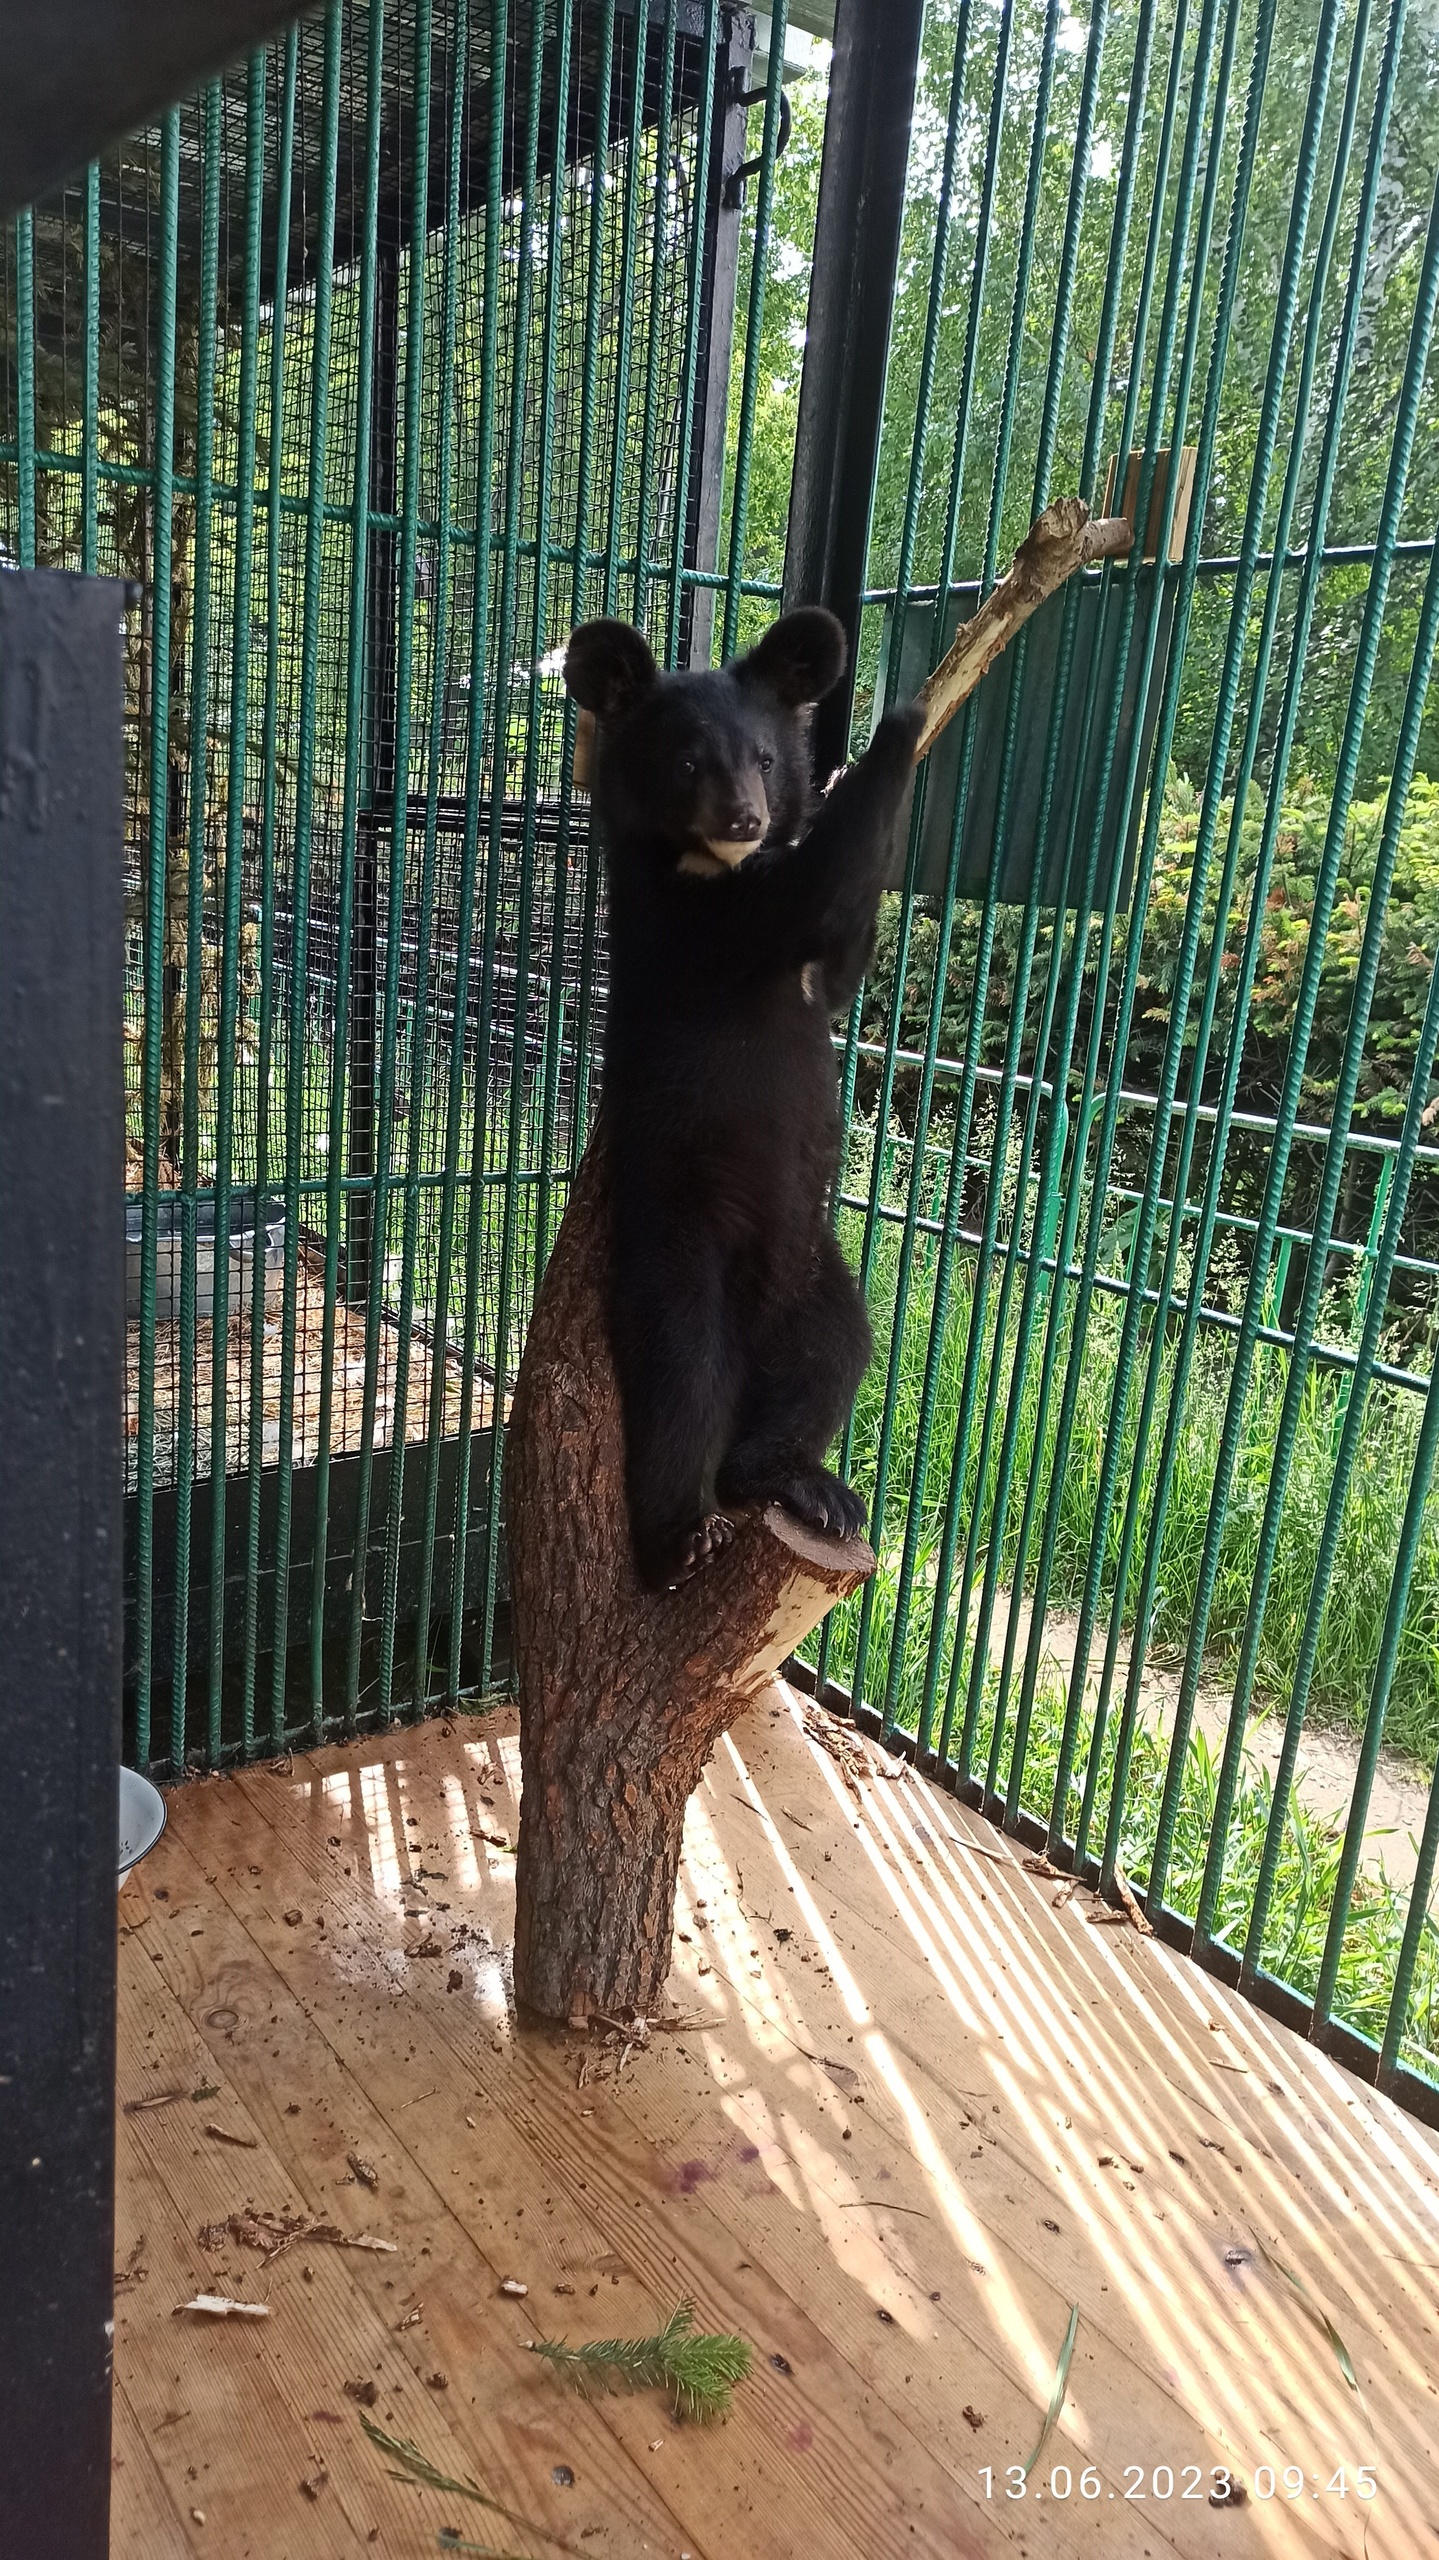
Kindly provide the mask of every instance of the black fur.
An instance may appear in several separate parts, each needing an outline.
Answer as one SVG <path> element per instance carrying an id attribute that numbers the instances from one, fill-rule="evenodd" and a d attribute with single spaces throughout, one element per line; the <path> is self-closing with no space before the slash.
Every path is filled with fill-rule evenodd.
<path id="1" fill-rule="evenodd" d="M 913 705 L 887 715 L 867 752 L 816 808 L 809 778 L 807 709 L 839 679 L 845 661 L 842 627 L 821 608 L 786 615 L 749 655 L 723 671 L 660 675 L 640 634 L 613 621 L 587 624 L 570 640 L 565 680 L 598 721 L 592 800 L 606 839 L 610 890 L 610 985 L 604 1092 L 615 1170 L 610 1324 L 624 1412 L 628 1495 L 637 1568 L 660 1589 L 686 1579 L 728 1539 L 725 1507 L 778 1501 L 813 1529 L 851 1536 L 864 1526 L 863 1504 L 822 1463 L 847 1416 L 872 1348 L 863 1299 L 833 1237 L 828 1204 L 840 1153 L 837 1077 L 828 1016 L 849 1000 L 866 966 L 895 824 L 907 794 L 921 715 Z"/>

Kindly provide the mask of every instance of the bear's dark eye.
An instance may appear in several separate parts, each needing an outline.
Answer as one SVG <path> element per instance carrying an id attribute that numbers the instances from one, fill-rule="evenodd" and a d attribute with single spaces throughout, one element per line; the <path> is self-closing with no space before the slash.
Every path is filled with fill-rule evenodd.
<path id="1" fill-rule="evenodd" d="M 695 760 L 691 758 L 682 758 L 680 762 L 680 771 L 686 775 L 692 776 L 696 770 Z"/>
<path id="2" fill-rule="evenodd" d="M 758 761 L 761 772 L 766 773 L 771 770 L 774 759 L 772 754 L 766 751 L 759 755 Z"/>

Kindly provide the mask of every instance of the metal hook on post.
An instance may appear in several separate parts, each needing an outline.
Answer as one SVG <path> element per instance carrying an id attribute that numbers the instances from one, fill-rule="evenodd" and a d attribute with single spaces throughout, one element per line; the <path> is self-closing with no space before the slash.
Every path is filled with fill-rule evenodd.
<path id="1" fill-rule="evenodd" d="M 742 206 L 745 179 L 759 172 L 763 164 L 763 154 L 742 162 L 725 180 L 723 199 L 726 210 L 736 210 Z M 778 133 L 774 154 L 776 161 L 783 155 L 790 137 L 792 122 L 791 108 L 787 94 L 781 89 Z M 763 87 L 755 89 L 742 89 L 737 93 L 734 103 L 745 108 L 765 101 L 767 93 Z"/>

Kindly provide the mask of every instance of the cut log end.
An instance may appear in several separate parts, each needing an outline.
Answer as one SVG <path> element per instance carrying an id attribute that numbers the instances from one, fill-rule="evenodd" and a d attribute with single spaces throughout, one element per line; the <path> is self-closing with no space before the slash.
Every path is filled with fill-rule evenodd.
<path id="1" fill-rule="evenodd" d="M 778 1505 L 769 1505 L 761 1516 L 764 1529 L 816 1575 L 828 1577 L 852 1590 L 872 1575 L 878 1561 L 864 1539 L 825 1537 L 807 1528 Z"/>

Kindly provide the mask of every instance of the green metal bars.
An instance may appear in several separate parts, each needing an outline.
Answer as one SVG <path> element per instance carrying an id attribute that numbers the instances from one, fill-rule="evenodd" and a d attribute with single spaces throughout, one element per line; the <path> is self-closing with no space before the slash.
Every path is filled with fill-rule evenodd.
<path id="1" fill-rule="evenodd" d="M 901 873 L 841 1049 L 849 1148 L 835 1215 L 869 1292 L 879 1348 L 841 1454 L 871 1500 L 878 1576 L 831 1620 L 801 1675 L 1102 1890 L 1132 1881 L 1159 1929 L 1414 2105 L 1439 2105 L 1439 1646 L 1436 1042 L 1439 1038 L 1439 731 L 1435 723 L 1439 72 L 1433 28 L 1397 1 L 1121 0 L 932 0 L 923 41 L 858 663 L 857 733 L 980 597 L 1049 495 L 1134 481 L 1145 554 L 1078 581 L 1013 650 L 997 729 L 971 704 L 949 766 L 921 776 Z M 331 7 L 14 225 L 6 253 L 0 536 L 7 559 L 124 570 L 145 586 L 131 639 L 131 1675 L 136 1756 L 211 1766 L 490 1688 L 506 1671 L 500 1448 L 526 1318 L 589 1123 L 606 994 L 603 902 L 557 664 L 567 629 L 594 610 L 631 612 L 672 661 L 715 624 L 726 652 L 777 590 L 795 407 L 824 85 L 777 12 L 754 84 L 755 25 L 717 0 L 331 0 Z M 1315 1795 L 1305 1737 L 1317 1719 L 1352 1770 L 1347 1808 Z M 736 88 L 763 87 L 757 173 L 734 201 Z M 969 895 L 967 817 L 993 801 L 987 880 Z M 1399 1837 L 1369 1827 L 1382 1779 Z"/>
<path id="2" fill-rule="evenodd" d="M 892 693 L 908 619 L 928 617 L 930 664 L 1047 494 L 1075 486 L 1096 504 L 1132 455 L 1147 560 L 1100 571 L 1052 605 L 1057 649 L 1015 648 L 985 896 L 956 893 L 978 704 L 954 760 L 947 882 L 920 893 L 921 779 L 901 887 L 846 1045 L 850 1148 L 838 1215 L 867 1280 L 879 1349 L 845 1451 L 871 1501 L 876 1581 L 834 1617 L 802 1674 L 1022 1835 L 1102 1888 L 1133 1879 L 1162 1931 L 1415 2105 L 1439 2107 L 1439 1938 L 1432 1911 L 1439 1719 L 1427 1632 L 1439 1550 L 1429 1511 L 1439 1202 L 1431 1124 L 1436 937 L 1414 933 L 1432 810 L 1435 458 L 1433 221 L 1439 116 L 1425 111 L 1422 149 L 1395 150 L 1390 109 L 1432 75 L 1433 40 L 1396 0 L 1382 24 L 1367 0 L 1320 0 L 1285 23 L 1285 75 L 1277 75 L 1273 0 L 1138 5 L 1074 20 L 1038 6 L 932 10 L 911 147 L 911 195 L 872 523 L 865 677 Z M 1306 1775 L 1302 1729 L 1317 1708 L 1354 1769 L 1347 1814 Z M 1383 1735 L 1405 1746 L 1387 1770 L 1413 1844 L 1365 1835 Z M 1404 191 L 1405 256 L 1383 283 L 1392 185 Z M 1098 803 L 1082 809 L 1065 755 L 1098 756 Z M 1135 856 L 1097 871 L 1105 823 Z M 1124 691 L 1155 710 L 1150 761 Z M 1194 444 L 1186 521 L 1171 457 Z M 1036 820 L 1017 785 L 1026 758 L 1041 776 Z"/>
<path id="3" fill-rule="evenodd" d="M 131 1267 L 128 1518 L 130 1749 L 143 1765 L 216 1765 L 490 1686 L 506 1669 L 498 1449 L 527 1311 L 586 1132 L 604 1000 L 604 923 L 557 655 L 574 620 L 622 597 L 672 657 L 688 649 L 693 594 L 768 595 L 739 549 L 698 564 L 703 418 L 737 337 L 736 404 L 754 414 L 766 259 L 755 215 L 774 198 L 783 50 L 771 62 L 758 208 L 725 202 L 718 149 L 755 27 L 711 0 L 338 1 L 13 225 L 0 281 L 6 352 L 0 432 L 0 559 L 125 571 L 144 589 L 129 650 L 131 983 Z M 714 281 L 749 270 L 736 314 Z"/>

